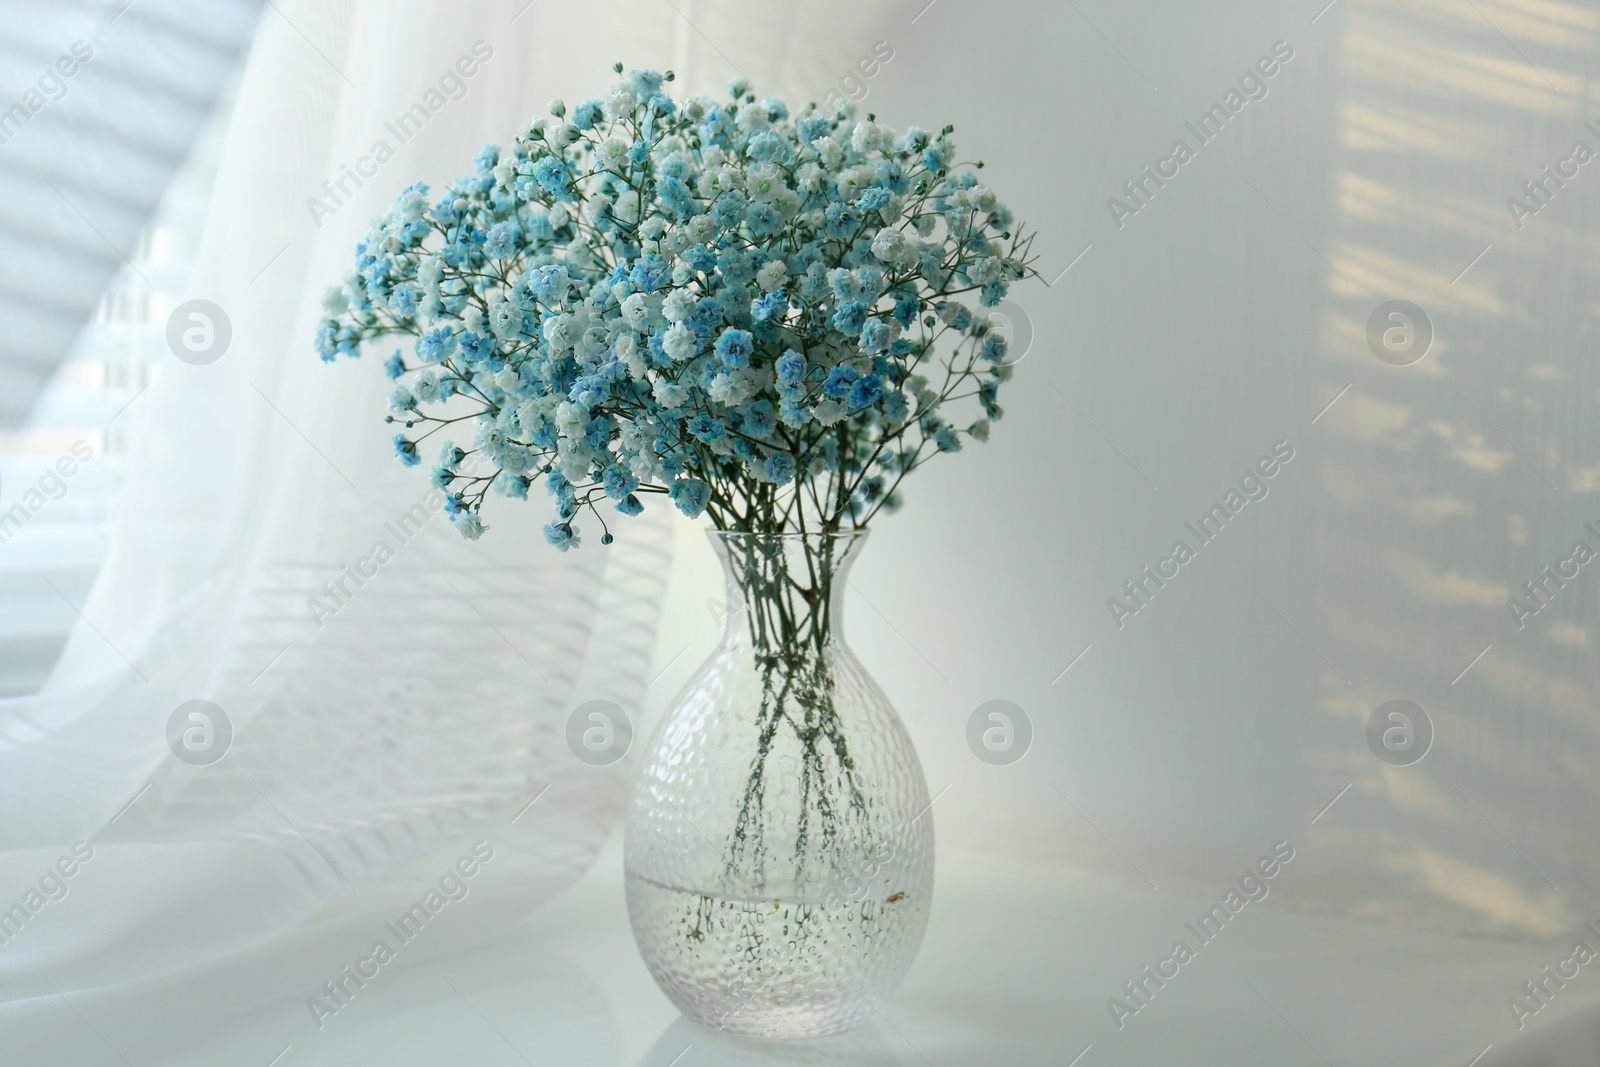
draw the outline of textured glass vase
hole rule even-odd
[[[892,706],[843,641],[842,610],[847,574],[867,535],[863,532],[824,535],[763,535],[711,532],[726,578],[726,631],[720,644],[667,712],[650,744],[636,780],[626,831],[627,901],[635,940],[655,980],[686,1016],[718,1029],[764,1037],[810,1037],[842,1031],[863,1022],[904,977],[921,943],[929,912],[933,879],[933,830],[926,784],[910,738]]]

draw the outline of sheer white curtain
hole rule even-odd
[[[616,820],[626,765],[590,767],[567,750],[565,719],[578,702],[601,697],[635,710],[643,699],[672,547],[661,508],[619,525],[616,545],[557,555],[541,543],[546,502],[503,502],[481,542],[465,543],[425,499],[425,476],[392,460],[378,357],[323,366],[310,349],[322,289],[347,271],[367,221],[415,179],[439,185],[466,171],[483,142],[504,142],[552,97],[598,96],[613,79],[610,63],[677,69],[680,93],[719,91],[736,72],[775,92],[811,92],[847,68],[874,15],[843,11],[807,32],[792,3],[748,13],[731,3],[633,4],[582,10],[523,0],[442,4],[279,0],[266,13],[235,101],[188,299],[210,301],[232,338],[220,358],[205,364],[171,358],[131,410],[143,429],[130,461],[112,549],[59,664],[41,694],[0,702],[0,910],[22,906],[0,941],[0,1008],[18,1052],[48,1047],[49,1027],[17,1028],[57,1009],[56,994],[108,1004],[179,987],[190,1007],[272,1000],[303,986],[294,963],[217,983],[216,964],[265,942],[392,917],[480,838],[495,848],[494,875],[475,888],[474,922],[488,928],[513,919],[578,877]],[[202,765],[175,757],[167,735],[175,711],[192,700],[210,702],[221,760]],[[128,1025],[155,1032],[164,1022],[135,1016]]]
[[[377,359],[322,366],[309,348],[321,289],[344,274],[367,220],[413,179],[441,182],[468,169],[477,146],[508,135],[562,84],[600,89],[609,73],[599,59],[582,64],[520,4],[280,3],[267,14],[235,105],[190,297],[214,303],[232,334],[225,353],[205,366],[170,359],[158,381],[134,401],[144,432],[131,462],[112,551],[51,681],[39,695],[0,703],[0,908],[23,905],[0,944],[0,999],[16,1012],[30,999],[193,969],[340,905],[348,913],[409,896],[479,837],[496,847],[496,892],[512,916],[580,874],[617,814],[622,767],[592,768],[571,756],[563,736],[570,708],[593,697],[635,708],[644,689],[670,551],[661,510],[624,524],[617,545],[560,555],[542,545],[543,501],[504,504],[482,542],[464,543],[430,504],[422,471],[401,469],[390,456]],[[168,718],[194,699],[222,708],[215,745],[231,732],[227,755],[208,766],[182,762],[168,747]],[[327,190],[380,139],[394,150],[376,175],[332,200]],[[390,125],[419,103],[437,110],[402,143]],[[337,205],[331,217],[308,210],[309,197]]]

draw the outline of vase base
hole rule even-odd
[[[814,1038],[840,1033],[862,1024],[874,1013],[875,1005],[895,988],[914,958],[927,919],[928,901],[906,893],[894,894],[895,899],[800,901],[732,899],[669,886],[629,873],[627,880],[629,911],[638,945],[655,980],[684,1014],[704,1026],[734,1034],[765,1038]]]

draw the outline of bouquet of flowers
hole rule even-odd
[[[665,496],[688,517],[705,514],[719,531],[829,533],[860,527],[900,503],[899,482],[932,456],[987,437],[1009,369],[1005,337],[979,308],[999,305],[1011,283],[1032,273],[1028,238],[972,169],[956,162],[951,126],[935,134],[913,127],[898,137],[849,105],[832,114],[757,97],[738,80],[725,101],[697,97],[679,105],[663,91],[674,75],[638,69],[570,111],[560,99],[521,129],[509,150],[485,146],[474,169],[433,200],[422,183],[406,189],[358,245],[355,268],[325,296],[316,349],[328,361],[392,334],[416,339],[385,362],[396,455],[409,466],[435,455],[430,475],[457,530],[474,540],[485,530],[481,509],[490,491],[522,500],[540,479],[556,505],[544,537],[562,551],[579,545],[579,515],[587,510],[611,543],[607,513],[637,514],[651,493]]]

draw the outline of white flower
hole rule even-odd
[[[582,437],[573,438],[563,437],[558,444],[558,464],[564,476],[571,482],[580,483],[586,480],[594,458],[594,450],[586,438]]]
[[[696,353],[698,346],[692,331],[681,321],[669,327],[662,340],[663,349],[669,357],[678,362],[692,358]]]
[[[701,214],[690,219],[686,226],[686,230],[691,241],[696,244],[703,244],[709,242],[714,236],[716,232],[715,222],[709,215]]]
[[[656,401],[668,409],[675,409],[682,406],[688,400],[688,393],[684,386],[666,379],[657,379],[653,385],[652,393]]]
[[[685,289],[676,289],[664,299],[662,311],[665,317],[673,323],[682,323],[688,320],[698,302],[694,294]]]
[[[475,305],[469,305],[461,314],[463,325],[470,332],[476,334],[484,334],[485,318],[482,309]]]
[[[395,384],[389,392],[387,399],[389,410],[395,413],[402,412],[412,407],[416,401],[409,389],[403,384]]]
[[[846,405],[840,401],[830,399],[819,403],[815,408],[812,415],[824,426],[831,426],[842,420],[849,413]]]
[[[608,195],[599,193],[586,200],[583,205],[583,213],[591,224],[596,224],[603,218],[613,203],[612,198]]]
[[[570,348],[576,337],[573,317],[569,314],[560,314],[551,317],[544,322],[542,332],[545,341],[559,351]]]
[[[772,163],[763,163],[751,169],[745,184],[747,193],[752,200],[759,203],[769,203],[786,188],[781,168]]]
[[[859,154],[868,155],[880,148],[882,140],[882,134],[879,128],[874,122],[864,121],[857,124],[854,129],[851,140],[852,148]]]
[[[878,231],[871,244],[871,250],[878,259],[891,265],[908,264],[916,260],[916,252],[911,243],[901,231],[886,227]]]
[[[635,335],[624,332],[618,336],[614,344],[615,351],[618,357],[624,364],[633,378],[642,381],[647,377],[647,366]]]
[[[584,407],[571,401],[562,400],[555,410],[555,424],[559,433],[565,437],[581,436],[587,429],[590,421],[589,412]]]
[[[787,269],[784,263],[778,260],[772,260],[763,265],[757,273],[756,280],[763,290],[767,292],[772,292],[782,289],[787,281]]]
[[[733,370],[719,373],[713,378],[706,392],[716,402],[729,406],[736,406],[744,403],[754,393],[754,383],[741,371]]]
[[[595,146],[594,152],[597,169],[604,169],[619,170],[626,159],[629,145],[617,137],[610,137]]]
[[[736,116],[736,123],[739,129],[747,133],[753,133],[765,128],[771,119],[766,108],[758,103],[749,103],[740,108]]]
[[[348,297],[343,285],[333,285],[324,290],[322,301],[323,312],[331,316],[336,316],[344,312],[348,306]]]
[[[844,150],[830,135],[817,140],[813,146],[818,153],[824,167],[830,170],[837,169],[843,158]]]
[[[430,368],[419,372],[410,384],[411,394],[418,403],[427,403],[437,400],[439,388],[439,378],[437,372]]]
[[[603,103],[603,108],[606,118],[612,121],[617,121],[631,115],[636,105],[636,99],[631,91],[626,87],[626,83],[620,83],[606,98]]]
[[[649,326],[652,308],[649,295],[641,293],[634,293],[626,298],[621,305],[621,315],[630,328],[640,331],[646,330]]]
[[[796,172],[796,181],[800,189],[809,194],[814,194],[820,190],[826,177],[826,171],[815,162],[806,162]]]
[[[503,301],[492,308],[490,321],[493,334],[499,340],[510,340],[520,333],[525,323],[524,313],[508,302]]]

